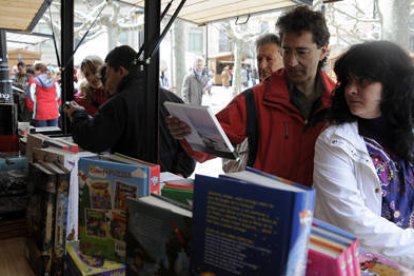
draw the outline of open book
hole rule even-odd
[[[170,114],[178,118],[188,124],[192,129],[192,133],[185,138],[194,151],[199,151],[230,159],[237,159],[237,154],[234,148],[209,106],[197,106],[185,104],[169,102],[163,102]]]

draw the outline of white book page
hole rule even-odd
[[[182,104],[170,102],[165,102],[164,104],[170,114],[178,118],[183,121],[191,127],[192,133],[185,137],[187,141],[195,151],[200,151],[209,153],[217,156],[235,159],[234,148],[211,109],[209,106],[197,106],[186,104]]]

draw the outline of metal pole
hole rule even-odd
[[[12,84],[12,82],[9,77],[9,72],[7,58],[6,32],[4,29],[0,29],[0,103],[13,103]]]
[[[61,2],[61,63],[63,66],[61,74],[62,79],[61,83],[62,93],[62,101],[64,102],[73,100],[74,88],[74,80],[73,76],[74,70],[73,60],[72,57],[74,49],[73,29],[74,23],[73,19],[74,15],[74,0],[66,0]],[[70,125],[68,118],[62,114],[62,130],[64,134],[68,134],[70,131],[69,125]]]
[[[144,155],[147,161],[154,163],[159,163],[159,139],[158,135],[159,127],[158,121],[159,107],[159,99],[158,95],[159,87],[159,52],[158,50],[151,56],[153,48],[154,38],[158,38],[160,35],[160,18],[161,0],[145,0],[145,16],[144,39],[144,58],[145,62],[150,57],[149,64],[145,68],[145,73],[144,71],[146,82],[145,92],[146,99],[147,131],[145,134],[146,151]]]

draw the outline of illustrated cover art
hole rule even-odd
[[[85,209],[86,227],[86,235],[101,238],[106,238],[107,236],[107,225],[106,218],[105,216],[106,212],[101,210],[95,209],[91,209],[87,208]]]
[[[80,248],[83,254],[105,258],[122,263],[125,259],[125,254],[126,246],[124,241],[126,225],[125,212],[126,207],[125,202],[126,198],[137,198],[149,195],[151,182],[151,172],[148,166],[141,164],[136,164],[124,163],[105,159],[102,157],[88,157],[79,159],[79,232]]]
[[[89,184],[90,188],[91,207],[93,208],[100,209],[111,209],[112,204],[111,206],[110,186],[110,182],[108,181],[102,181],[90,180]]]
[[[127,250],[127,275],[178,275],[183,276],[190,275],[190,259],[191,237],[192,220],[190,211],[163,199],[150,195],[152,196],[136,199],[127,199],[128,211],[128,228],[126,236]]]
[[[138,187],[129,185],[120,181],[116,181],[116,189],[115,204],[115,208],[120,209],[125,209],[126,207],[126,198],[128,197],[132,198],[136,198]]]
[[[125,275],[125,266],[124,264],[111,261],[103,259],[104,258],[90,256],[82,254],[79,249],[79,244],[73,241],[66,244],[66,252],[67,252],[65,261],[66,267],[65,275],[80,275],[84,276],[95,275],[117,276],[121,276]]]

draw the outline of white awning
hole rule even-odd
[[[216,21],[243,16],[273,11],[302,3],[312,4],[312,0],[236,0],[187,0],[180,12],[178,17],[184,20],[200,25]],[[120,1],[139,7],[144,7],[145,1],[143,0],[124,0]],[[173,14],[180,2],[180,0],[175,0],[169,10],[169,14]],[[171,0],[161,0],[161,10],[162,12]]]

